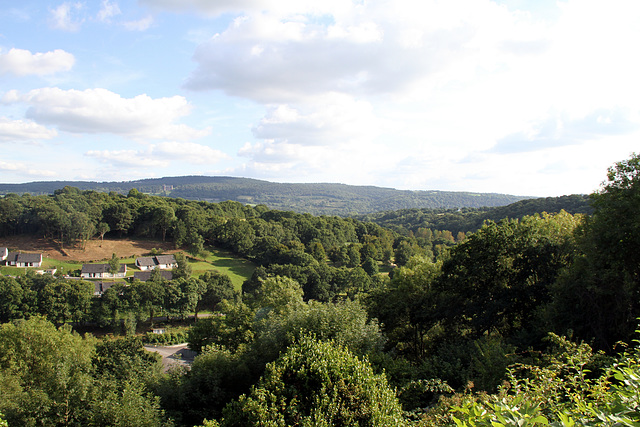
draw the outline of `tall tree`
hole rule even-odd
[[[498,223],[489,222],[477,232],[452,249],[450,258],[444,262],[440,279],[435,283],[440,299],[437,305],[437,317],[447,325],[456,328],[467,328],[477,336],[496,330],[505,336],[521,335],[527,332],[545,335],[546,331],[540,329],[542,308],[550,302],[550,288],[561,272],[570,262],[575,246],[573,242],[573,232],[581,220],[565,212],[555,215],[547,215],[526,217],[521,220],[504,220]]]
[[[607,179],[600,190],[590,196],[594,209],[593,215],[589,218],[579,237],[580,249],[575,258],[572,268],[563,276],[554,289],[553,321],[559,333],[565,333],[568,327],[580,338],[587,340],[595,339],[595,348],[611,350],[617,341],[628,341],[632,339],[640,312],[640,235],[640,155],[634,154],[628,159],[617,163],[608,170]]]
[[[386,426],[404,426],[403,412],[393,390],[388,384],[385,375],[375,375],[367,361],[362,361],[345,349],[330,342],[317,341],[311,338],[302,338],[275,362],[268,366],[264,375],[248,395],[244,395],[235,403],[225,408],[222,426],[275,425],[297,425]]]
[[[109,268],[109,272],[113,275],[117,274],[119,272],[120,268],[120,261],[116,254],[112,252],[112,256],[111,258],[108,262]]]

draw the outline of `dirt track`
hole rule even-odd
[[[0,247],[6,247],[12,250],[18,250],[26,252],[35,252],[42,253],[44,257],[50,258],[62,261],[75,261],[84,262],[97,261],[111,258],[112,254],[116,253],[118,257],[130,257],[135,255],[139,256],[150,252],[152,248],[162,249],[164,253],[171,253],[176,251],[171,243],[164,243],[153,240],[107,239],[103,242],[99,239],[90,240],[86,244],[85,250],[79,247],[62,247],[56,242],[31,236],[13,236],[11,237],[0,238]]]

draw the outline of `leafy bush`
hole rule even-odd
[[[404,426],[404,417],[394,391],[390,388],[384,375],[376,375],[367,361],[361,360],[345,349],[330,342],[319,341],[309,337],[303,337],[275,362],[268,365],[264,375],[248,395],[241,396],[239,400],[225,408],[222,426],[274,425],[272,426],[299,425],[330,426],[336,425],[349,426]]]
[[[186,329],[182,329],[171,331],[165,331],[164,333],[160,334],[148,332],[144,335],[142,339],[145,344],[158,345],[175,345],[184,343],[188,341],[188,329],[184,328]]]

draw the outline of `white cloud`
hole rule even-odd
[[[188,142],[163,142],[158,144],[154,144],[151,148],[151,154],[160,158],[165,158],[169,160],[184,161],[190,164],[215,164],[230,157],[221,151],[220,151],[204,145]]]
[[[394,163],[395,154],[392,150],[376,144],[346,144],[331,146],[306,145],[293,144],[283,141],[269,140],[253,144],[247,143],[239,151],[239,156],[248,158],[248,162],[232,172],[234,174],[249,174],[249,176],[288,182],[335,182],[366,185],[381,185],[380,179]]]
[[[199,144],[187,142],[164,142],[156,144],[152,144],[141,150],[89,150],[83,155],[101,160],[101,162],[120,167],[133,168],[156,168],[160,167],[165,168],[177,163],[186,163],[195,165],[210,164],[216,163],[229,158],[226,154],[218,150],[213,149],[207,146]]]
[[[352,2],[347,0],[327,0],[320,2],[316,0],[220,0],[216,1],[204,0],[140,0],[141,3],[153,8],[162,9],[179,12],[186,12],[203,13],[213,17],[228,13],[258,13],[268,11],[269,13],[290,15],[295,14],[307,13],[322,14],[330,12],[335,13],[350,7]]]
[[[122,24],[125,29],[129,31],[144,31],[151,27],[154,21],[152,16],[148,16],[139,20],[131,21],[124,21]]]
[[[85,6],[84,3],[78,2],[73,3],[71,2],[64,2],[55,8],[49,10],[50,14],[50,23],[53,28],[73,32],[78,31],[85,19],[77,16]]]
[[[25,176],[42,177],[49,178],[57,176],[57,173],[53,171],[44,169],[33,168],[23,163],[19,162],[5,162],[0,159],[0,170],[9,173],[18,173],[21,175]]]
[[[68,71],[73,67],[75,60],[73,55],[63,50],[58,49],[44,53],[32,53],[27,50],[13,48],[5,53],[0,52],[0,74],[5,74],[10,73],[18,76],[35,75],[47,75],[62,71]]]
[[[296,106],[285,104],[269,107],[267,114],[253,130],[254,135],[261,139],[272,139],[280,141],[286,141],[291,144],[312,145],[336,145],[361,141],[370,141],[378,134],[379,123],[372,110],[372,106],[367,101],[360,101],[346,95],[333,93],[319,96],[302,105]]]
[[[108,0],[102,0],[101,7],[96,17],[99,21],[108,23],[111,22],[111,18],[121,14],[121,11],[118,4],[112,2]]]
[[[107,150],[90,150],[85,153],[85,156],[99,159],[101,162],[123,167],[167,167],[170,163],[165,160],[161,160],[150,158],[150,151],[124,150],[115,150],[111,151]]]
[[[0,117],[0,142],[10,142],[30,140],[52,139],[58,134],[55,130],[47,128],[30,121],[16,120],[11,120],[4,117]]]
[[[146,95],[141,95],[131,98],[123,98],[119,95],[105,89],[67,90],[56,88],[41,88],[22,94],[15,91],[8,91],[3,98],[3,102],[8,103],[22,102],[29,105],[26,116],[38,123],[57,126],[61,130],[74,133],[110,133],[135,138],[172,139],[183,140],[201,137],[210,133],[210,129],[199,130],[174,122],[190,113],[191,107],[184,97],[180,96],[154,99]]]

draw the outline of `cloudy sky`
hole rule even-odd
[[[538,196],[594,192],[605,178],[606,168],[640,150],[640,3],[636,0],[95,0],[88,1],[0,0],[0,183],[52,180],[120,181],[163,176],[200,175],[242,176],[280,182],[329,182],[411,189],[491,192]]]

